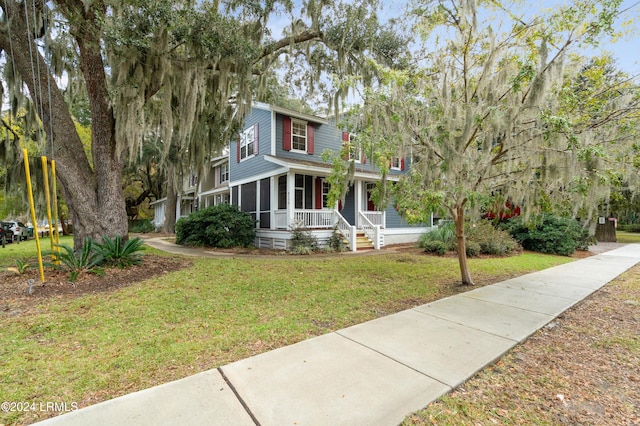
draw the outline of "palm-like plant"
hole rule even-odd
[[[122,268],[134,265],[140,265],[142,262],[142,253],[140,253],[144,248],[144,242],[140,237],[123,241],[121,236],[117,236],[112,239],[105,236],[102,243],[96,243],[95,249],[104,259],[105,263]]]
[[[69,246],[62,244],[56,245],[62,249],[59,254],[56,255],[56,259],[61,263],[60,267],[70,272],[69,280],[73,282],[76,281],[79,275],[86,272],[100,272],[99,266],[104,262],[104,258],[101,253],[94,250],[95,244],[92,239],[86,238],[77,253]]]

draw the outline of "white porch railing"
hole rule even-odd
[[[302,224],[304,226],[309,229],[332,228],[334,223],[334,210],[294,210],[294,223]]]
[[[323,229],[332,228],[336,220],[333,210],[321,210],[295,210],[293,213],[293,217],[291,223],[288,219],[287,210],[277,210],[275,213],[275,225],[277,229],[288,229],[292,226],[302,226],[308,229]]]
[[[359,219],[360,227],[371,241],[372,241],[374,245],[374,249],[379,250],[384,244],[384,234],[381,230],[381,225],[374,224],[364,212],[359,212]]]
[[[377,225],[383,227],[384,227],[384,212],[376,211],[361,211],[360,213],[361,217],[365,217],[372,225]],[[364,224],[358,223],[359,226],[362,226]]]
[[[357,234],[355,226],[349,224],[349,222],[336,210],[334,213],[336,220],[337,218],[336,227],[338,232],[342,234],[347,241],[349,246],[350,250],[354,252],[357,251],[356,236]]]

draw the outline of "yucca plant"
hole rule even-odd
[[[144,248],[144,241],[140,238],[128,239],[124,243],[121,236],[117,236],[112,239],[104,235],[102,243],[96,243],[95,248],[97,252],[101,254],[107,264],[123,268],[134,265],[140,265],[142,262],[142,253],[140,253]]]
[[[55,245],[62,249],[56,257],[60,264],[53,266],[66,270],[70,272],[69,279],[71,282],[75,282],[81,273],[90,272],[99,273],[103,270],[99,267],[104,263],[104,258],[101,253],[95,250],[95,242],[90,238],[86,238],[82,246],[78,252],[74,252],[73,248],[63,244]]]

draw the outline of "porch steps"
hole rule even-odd
[[[357,231],[356,236],[356,250],[369,250],[374,248],[374,244],[366,235],[363,231]],[[347,239],[343,239],[343,243],[348,247],[349,243]]]

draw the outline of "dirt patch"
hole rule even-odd
[[[145,279],[155,277],[184,268],[192,263],[187,259],[153,255],[145,255],[142,265],[123,269],[115,268],[107,268],[102,275],[87,273],[80,275],[75,282],[70,282],[68,272],[45,269],[45,283],[41,282],[39,271],[37,267],[31,267],[22,274],[18,274],[14,271],[0,271],[0,317],[21,315],[26,312],[45,299],[57,297],[65,297],[69,298],[90,294],[112,291]]]

